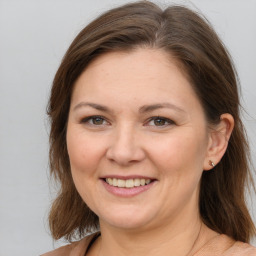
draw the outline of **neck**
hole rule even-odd
[[[98,241],[98,253],[94,255],[102,256],[109,255],[115,255],[126,256],[130,255],[137,256],[141,256],[147,254],[147,256],[160,256],[167,255],[184,256],[192,255],[195,252],[204,244],[206,239],[205,232],[206,228],[202,223],[199,216],[192,221],[190,220],[184,221],[182,226],[180,221],[173,221],[170,225],[166,225],[159,227],[150,229],[150,228],[138,231],[134,230],[122,230],[108,226],[104,223],[101,223],[101,237]],[[204,239],[200,238],[204,232]],[[178,225],[174,223],[180,223]]]

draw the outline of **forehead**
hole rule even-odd
[[[118,103],[129,103],[132,101],[136,103],[150,104],[154,101],[159,102],[163,101],[178,104],[187,104],[189,109],[195,102],[199,103],[192,87],[184,72],[173,58],[168,54],[162,50],[150,49],[137,49],[129,52],[114,52],[103,54],[91,62],[77,80],[74,86],[72,101],[86,100],[91,98],[111,104]]]

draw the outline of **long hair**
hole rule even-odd
[[[211,26],[201,15],[183,6],[170,6],[164,10],[149,1],[141,1],[122,6],[108,11],[93,21],[78,34],[67,51],[55,76],[48,105],[48,113],[51,125],[50,140],[50,167],[51,173],[60,184],[60,190],[52,206],[49,216],[49,222],[52,235],[56,240],[64,236],[68,241],[77,236],[82,237],[85,233],[99,228],[98,218],[87,206],[78,193],[72,179],[66,141],[66,130],[71,97],[74,83],[90,62],[97,57],[107,52],[122,51],[131,51],[137,48],[144,47],[162,50],[177,60],[180,66],[185,72],[204,109],[208,124],[217,124],[220,120],[220,115],[224,113],[230,113],[236,122],[225,154],[220,162],[212,171],[204,172],[201,179],[199,202],[199,207],[202,220],[208,227],[220,233],[226,234],[236,240],[248,242],[251,236],[255,234],[255,227],[247,208],[245,201],[245,189],[252,180],[248,161],[249,153],[244,128],[240,116],[239,92],[236,72],[230,56]]]

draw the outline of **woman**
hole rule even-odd
[[[256,230],[245,203],[245,185],[252,181],[248,164],[248,151],[243,127],[239,114],[239,99],[235,71],[227,51],[209,24],[199,15],[184,7],[172,6],[163,11],[156,5],[147,0],[122,6],[105,13],[82,30],[72,43],[65,56],[54,79],[48,110],[51,122],[50,147],[51,172],[60,183],[60,191],[52,206],[49,221],[53,238],[58,239],[64,237],[69,240],[86,237],[79,241],[44,255],[100,255],[197,255],[256,255],[256,248],[247,244]]]

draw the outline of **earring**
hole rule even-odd
[[[209,160],[209,165],[213,167],[215,167],[215,165],[213,161],[211,160]]]

